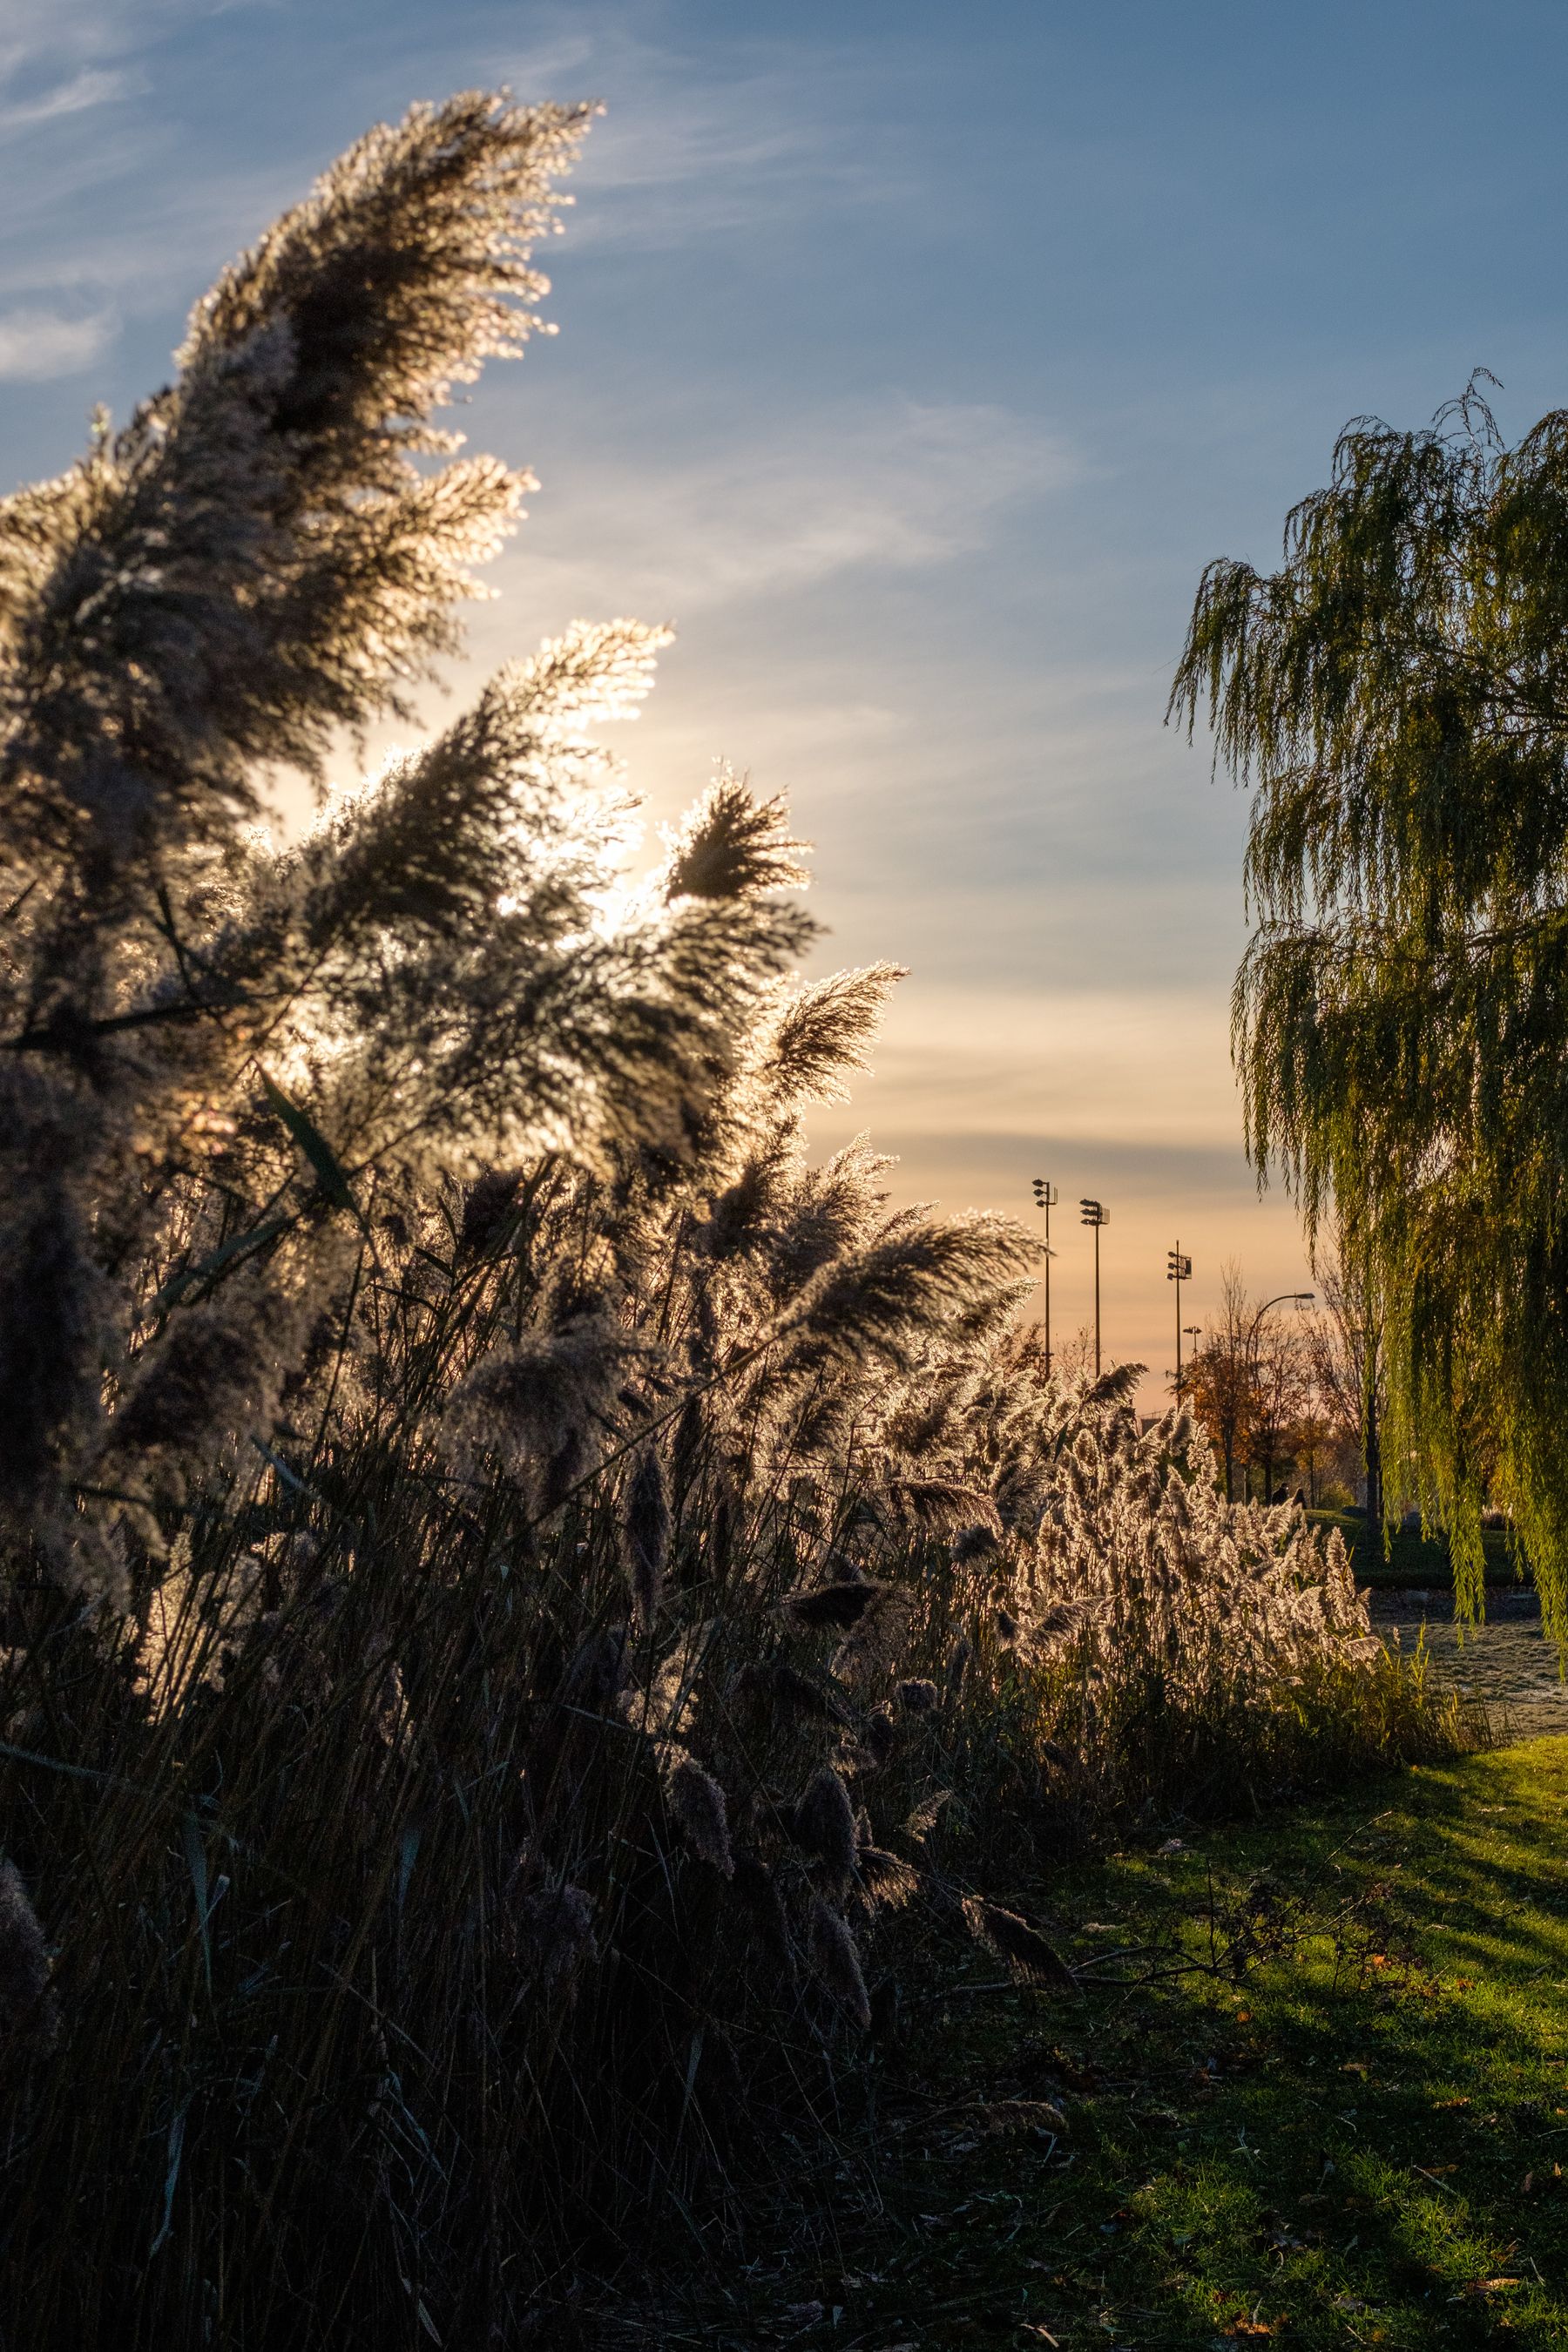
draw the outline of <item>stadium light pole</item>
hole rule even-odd
[[[1096,1380],[1100,1376],[1101,1351],[1100,1336],[1100,1233],[1110,1222],[1109,1213],[1099,1200],[1080,1197],[1080,1222],[1094,1231],[1095,1370]]]
[[[1050,1245],[1050,1211],[1059,1199],[1058,1189],[1047,1180],[1037,1177],[1032,1181],[1036,1209],[1043,1213],[1045,1231],[1044,1318],[1046,1370],[1047,1380],[1051,1374],[1051,1337],[1050,1260],[1053,1254]]]
[[[1182,1254],[1178,1239],[1177,1245],[1167,1253],[1168,1264],[1167,1279],[1175,1284],[1176,1346],[1175,1393],[1179,1402],[1182,1387],[1182,1339],[1184,1328],[1181,1322],[1181,1287],[1183,1281],[1191,1279],[1193,1271],[1191,1256]]]

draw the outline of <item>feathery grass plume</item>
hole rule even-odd
[[[622,1700],[622,1713],[628,1723],[660,1741],[678,1738],[685,1731],[698,1698],[700,1676],[711,1651],[716,1621],[704,1619],[689,1626],[653,1669],[644,1689]]]
[[[787,1815],[787,1824],[794,1840],[817,1859],[832,1880],[847,1885],[853,1875],[858,1838],[853,1805],[841,1775],[829,1765],[817,1769]]]
[[[913,1810],[903,1823],[903,1833],[917,1843],[922,1843],[935,1827],[942,1811],[952,1800],[954,1791],[949,1789],[937,1791]]]
[[[190,1480],[206,1469],[219,1445],[247,1430],[268,1430],[291,1357],[300,1305],[276,1283],[263,1280],[176,1314],[134,1359],[123,1397],[109,1422],[95,1473],[102,1484],[183,1501]]]
[[[862,2032],[869,2029],[871,2021],[870,2006],[856,1940],[842,1915],[819,1897],[813,1897],[809,1921],[809,1948],[814,1971]]]
[[[765,1248],[773,1297],[779,1303],[797,1297],[816,1276],[852,1247],[863,1243],[886,1209],[887,1196],[881,1183],[885,1171],[894,1164],[889,1157],[872,1152],[866,1136],[860,1136],[820,1168],[804,1170],[765,1235]]]
[[[980,1522],[973,1522],[959,1530],[952,1541],[951,1553],[955,1566],[967,1566],[995,1555],[1000,1549],[998,1535],[994,1527]]]
[[[511,1224],[523,1177],[520,1169],[485,1171],[465,1189],[458,1244],[460,1254],[473,1257],[485,1255],[500,1244]]]
[[[866,1069],[865,1054],[875,1039],[891,990],[907,973],[905,967],[886,961],[839,972],[804,986],[784,1003],[763,1038],[756,1076],[772,1100],[783,1105],[842,1102],[848,1098],[847,1076]]]
[[[897,1696],[901,1707],[907,1715],[920,1716],[931,1714],[939,1703],[939,1691],[935,1682],[926,1677],[911,1677],[900,1681],[897,1686]]]
[[[645,1631],[652,1625],[658,1608],[669,1546],[670,1515],[663,1464],[656,1445],[643,1447],[625,1493],[621,1532],[628,1581],[638,1622]]]
[[[527,661],[508,666],[488,682],[476,705],[425,749],[391,763],[375,782],[340,800],[300,846],[279,862],[279,877],[300,900],[302,938],[310,953],[342,959],[394,938],[409,946],[432,936],[461,943],[491,929],[499,903],[513,891],[538,895],[542,877],[563,913],[573,917],[572,869],[590,857],[597,832],[613,816],[589,788],[613,770],[608,756],[584,730],[632,717],[651,688],[657,653],[670,641],[670,632],[621,620],[603,625],[581,624]]]
[[[1014,1976],[1021,1982],[1063,1990],[1076,1990],[1077,1980],[1071,1969],[1042,1935],[1018,1915],[971,1895],[963,1900],[963,1914],[971,1934],[1006,1963]]]
[[[43,1933],[24,1884],[13,1862],[0,1859],[0,2055],[27,2060],[47,2054],[58,2042],[60,2020],[51,1984],[48,1954]]]
[[[895,1589],[889,1591],[849,1629],[830,1660],[830,1670],[838,1680],[852,1684],[882,1675],[895,1665],[906,1653],[916,1606],[910,1591]]]
[[[483,1358],[453,1391],[445,1406],[445,1426],[458,1463],[470,1468],[480,1452],[492,1452],[544,1510],[559,1500],[568,1486],[590,1468],[611,1419],[627,1360],[639,1351],[637,1340],[602,1312],[573,1316],[558,1329],[526,1332],[511,1345]]]
[[[790,1595],[784,1604],[786,1613],[796,1625],[805,1631],[855,1626],[887,1596],[887,1586],[863,1577],[855,1580],[837,1580]]]
[[[708,1259],[722,1261],[760,1244],[765,1246],[770,1226],[788,1200],[793,1181],[797,1176],[798,1148],[795,1131],[786,1121],[764,1129],[758,1145],[751,1151],[737,1178],[714,1201],[707,1218],[693,1227],[691,1245]]]
[[[246,765],[255,758],[314,768],[328,729],[395,702],[414,659],[453,643],[447,609],[515,511],[521,484],[489,460],[455,464],[429,478],[413,459],[450,446],[429,426],[435,410],[486,355],[513,352],[538,322],[527,307],[545,290],[525,254],[550,222],[552,191],[587,123],[585,109],[524,110],[474,93],[369,133],[198,307],[179,355],[179,378],[58,483],[0,507],[0,609],[8,631],[3,779],[8,840],[26,856],[73,856],[90,841],[98,879],[184,832],[208,835],[255,803]]]
[[[899,1477],[889,1482],[888,1494],[910,1524],[922,1529],[945,1532],[977,1523],[973,1531],[999,1532],[991,1498],[983,1491],[951,1479]]]
[[[920,1888],[919,1874],[904,1858],[870,1843],[863,1843],[858,1853],[857,1866],[859,1881],[870,1901],[895,1909],[901,1908]]]
[[[908,1211],[889,1221],[881,1234],[825,1269],[785,1318],[787,1364],[797,1374],[815,1370],[847,1354],[906,1371],[912,1367],[920,1341],[997,1282],[1008,1280],[1039,1251],[1037,1238],[1013,1221],[989,1213],[972,1213],[942,1223],[921,1211]]]
[[[890,1709],[885,1705],[879,1705],[869,1712],[859,1732],[859,1745],[864,1756],[860,1769],[880,1769],[886,1767],[899,1746],[900,1737],[899,1726]]]
[[[757,803],[745,781],[723,768],[671,840],[663,884],[667,897],[727,899],[757,896],[775,889],[805,887],[811,877],[796,854],[809,845],[788,836],[786,806],[781,796]]]
[[[1069,1641],[1081,1631],[1089,1620],[1089,1611],[1084,1603],[1071,1601],[1059,1601],[1049,1604],[1029,1622],[1027,1631],[1031,1648],[1039,1655]]]
[[[666,1780],[667,1799],[686,1839],[698,1857],[728,1877],[733,1877],[734,1869],[726,1799],[720,1784],[688,1755],[673,1766]]]
[[[751,1661],[740,1669],[731,1685],[731,1693],[736,1698],[752,1697],[805,1719],[846,1726],[854,1719],[843,1698],[822,1687],[784,1660]]]

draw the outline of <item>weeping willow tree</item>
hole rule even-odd
[[[1278,572],[1218,560],[1204,572],[1171,703],[1190,731],[1206,715],[1222,761],[1253,793],[1246,875],[1253,936],[1235,983],[1233,1030],[1253,1164],[1284,1174],[1313,1236],[1331,1219],[1386,1351],[1386,1470],[1450,1536],[1461,1606],[1478,1613],[1482,1599],[1481,1517],[1488,1498],[1508,1508],[1542,1591],[1550,1632],[1568,1638],[1568,411],[1549,415],[1510,449],[1476,383],[1416,433],[1357,418],[1337,442],[1330,482],[1290,511]]]

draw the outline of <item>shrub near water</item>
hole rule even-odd
[[[249,828],[269,766],[315,767],[336,729],[396,708],[516,508],[520,481],[487,461],[456,461],[431,421],[449,384],[522,340],[542,287],[525,262],[584,118],[468,98],[372,135],[197,310],[174,383],[64,478],[0,507],[5,941],[0,1371],[5,1557],[0,1946],[5,2305],[28,2345],[499,2342],[670,2222],[711,2245],[773,2116],[816,2127],[838,2048],[872,2019],[880,1944],[926,1892],[961,1926],[954,1874],[1247,1768],[1273,1786],[1321,1744],[1366,1760],[1442,1733],[1440,1712],[1373,1642],[1342,1567],[1295,1519],[1219,1504],[1203,1444],[1174,1420],[1139,1438],[1121,1374],[1088,1392],[1048,1383],[1020,1311],[1034,1244],[1006,1220],[891,1209],[865,1143],[811,1168],[800,1121],[862,1062],[895,968],[799,983],[801,867],[781,809],[721,775],[653,872],[628,886],[629,811],[593,733],[646,691],[659,632],[580,625],[280,851]],[[971,1888],[970,1926],[1016,1958],[1035,1930]]]

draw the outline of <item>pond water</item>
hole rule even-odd
[[[1487,1621],[1481,1627],[1455,1626],[1451,1593],[1436,1590],[1373,1593],[1371,1605],[1373,1626],[1388,1638],[1397,1627],[1402,1647],[1409,1653],[1423,1631],[1433,1664],[1468,1696],[1486,1706],[1494,1738],[1515,1741],[1551,1733],[1568,1734],[1568,1683],[1561,1677],[1556,1649],[1542,1639],[1538,1600],[1533,1593],[1489,1591]]]

